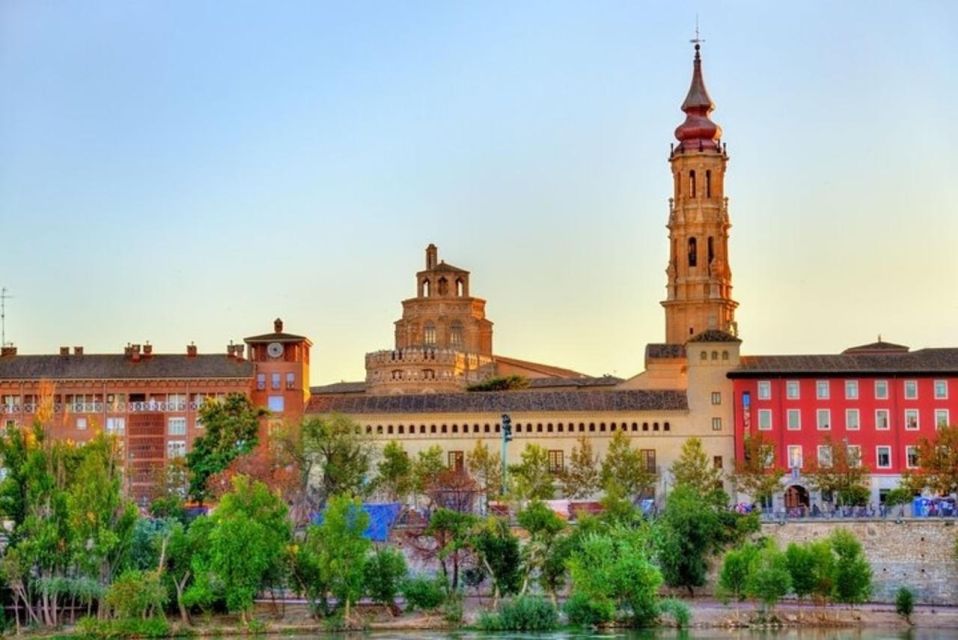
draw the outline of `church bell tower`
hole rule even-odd
[[[707,330],[718,330],[737,335],[734,311],[738,304],[732,298],[731,273],[728,256],[728,234],[730,227],[727,199],[724,194],[724,180],[728,157],[721,139],[722,129],[708,117],[715,107],[704,85],[701,65],[700,42],[696,37],[692,80],[688,94],[681,107],[687,118],[674,132],[679,144],[673,144],[669,159],[673,176],[673,196],[670,200],[669,222],[670,258],[668,266],[667,298],[662,303],[666,313],[666,343],[683,344],[695,335]]]

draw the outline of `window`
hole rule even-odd
[[[816,399],[829,399],[829,389],[830,385],[828,380],[820,380],[816,382]]]
[[[561,473],[564,469],[564,454],[563,450],[548,450],[548,457],[549,471],[552,473]]]
[[[706,198],[711,198],[711,171],[706,169]]]
[[[759,409],[758,412],[758,426],[759,430],[767,431],[772,429],[772,411],[767,409]]]
[[[460,321],[456,321],[451,324],[450,329],[449,342],[451,347],[460,347],[463,343],[463,326]]]
[[[278,371],[271,374],[271,389],[276,390],[281,389],[281,375]]]
[[[459,472],[463,470],[464,466],[464,455],[463,451],[449,451],[447,455],[447,463],[449,469]]]
[[[771,386],[770,381],[759,381],[757,389],[758,395],[758,400],[769,400],[771,397]]]
[[[904,414],[905,422],[905,430],[919,430],[919,411],[916,409],[906,409]]]
[[[397,370],[391,370],[391,379],[394,380],[401,380],[402,378],[402,370],[395,369]]]
[[[291,390],[295,389],[296,383],[296,374],[293,372],[286,372],[286,389]]]
[[[847,409],[845,413],[845,425],[847,430],[860,430],[860,417],[858,409]]]
[[[798,381],[786,381],[786,398],[791,400],[800,398],[800,390]]]
[[[788,463],[790,468],[800,468],[803,466],[802,445],[789,445],[787,449],[788,457]]]
[[[122,435],[125,431],[125,419],[121,417],[108,417],[106,420],[106,433],[112,435]]]
[[[936,428],[939,429],[949,426],[950,422],[949,417],[949,411],[946,409],[935,409],[935,420]]]
[[[723,460],[722,456],[718,455],[713,457],[713,468],[719,470],[723,469]]]
[[[832,465],[832,456],[833,454],[831,445],[819,445],[817,448],[817,457],[819,466],[825,468],[830,468]]]
[[[82,430],[87,430],[87,419],[84,417],[78,417],[76,420],[76,428]]]
[[[170,459],[186,457],[186,442],[182,440],[167,441],[167,458]]]
[[[656,451],[653,449],[641,449],[639,452],[641,461],[643,462],[644,467],[647,472],[654,473],[656,472]]]
[[[689,192],[691,198],[696,198],[696,178],[695,171],[693,170],[689,172]]]
[[[919,467],[918,456],[918,446],[906,446],[906,467],[913,469]]]
[[[714,405],[720,405],[721,403],[721,393],[719,392],[712,392],[711,395],[711,404]]]
[[[887,380],[876,380],[874,383],[874,391],[875,399],[888,399],[888,384]]]
[[[435,369],[422,369],[422,375],[423,379],[427,379],[430,380],[435,379]]]
[[[280,413],[284,411],[285,405],[284,401],[284,397],[280,395],[272,395],[268,397],[268,401],[267,406],[268,410],[274,413]]]
[[[947,380],[934,380],[934,399],[948,399],[948,387]]]
[[[889,419],[889,411],[886,409],[878,409],[875,413],[875,426],[876,430],[887,430],[890,428]]]
[[[916,380],[905,380],[904,383],[904,397],[909,400],[913,400],[918,398],[918,388]]]
[[[424,345],[434,346],[436,343],[436,330],[435,325],[431,322],[427,322],[424,328]]]
[[[691,267],[695,267],[697,264],[697,245],[695,236],[688,239],[688,246],[687,250],[688,256],[688,265]]]
[[[266,378],[265,373],[258,373],[256,377],[257,390],[261,391],[266,389]]]
[[[876,467],[886,469],[891,467],[891,448],[888,446],[876,446]]]
[[[172,436],[186,435],[187,429],[186,417],[170,417],[168,420],[168,434]]]
[[[788,409],[787,412],[787,430],[801,430],[801,417],[800,410],[796,409]]]
[[[862,463],[861,447],[858,445],[847,445],[847,450],[848,464],[852,467],[860,467]]]
[[[859,386],[857,380],[845,380],[845,399],[858,399],[859,395]]]
[[[816,412],[816,422],[818,430],[830,430],[830,410],[826,409],[818,409]]]
[[[721,431],[722,427],[722,421],[721,417],[712,417],[712,431]]]

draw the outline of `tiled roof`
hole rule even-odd
[[[444,261],[440,261],[436,266],[431,269],[428,269],[423,272],[454,272],[467,274],[470,272],[466,270],[447,263]]]
[[[443,394],[375,395],[315,395],[310,400],[306,413],[311,414],[337,413],[350,414],[468,413],[532,412],[555,412],[648,411],[683,411],[689,409],[685,391],[672,390],[578,390],[574,391],[535,391],[471,392]]]
[[[576,371],[550,365],[496,355],[494,358],[496,362],[502,362],[503,364],[526,368],[552,377],[565,378],[589,378],[591,377]]]
[[[771,374],[877,374],[958,373],[958,348],[931,348],[910,352],[896,352],[885,354],[860,354],[816,355],[754,356],[743,356],[739,367],[727,374],[732,378],[752,377]]]
[[[685,345],[660,343],[651,343],[646,345],[646,359],[684,359],[686,355]]]
[[[248,343],[263,343],[278,342],[283,343],[309,341],[308,337],[283,332],[275,333],[275,332],[244,338],[244,342]]]
[[[366,389],[366,383],[362,381],[351,382],[344,381],[336,383],[332,383],[326,385],[310,387],[311,394],[332,394],[355,393],[363,393]]]
[[[7,380],[66,379],[171,379],[194,378],[252,378],[255,366],[250,361],[232,358],[224,354],[199,354],[193,357],[176,354],[155,354],[143,357],[137,362],[122,354],[87,354],[83,355],[19,355],[0,358],[0,379]]]
[[[697,334],[688,340],[688,342],[698,343],[701,342],[715,342],[719,343],[724,342],[733,342],[738,343],[743,342],[739,338],[725,331],[710,329]]]
[[[529,379],[529,388],[534,389],[575,387],[576,388],[591,387],[614,386],[623,382],[623,379],[609,375],[598,377],[568,378],[533,378]]]
[[[846,354],[865,353],[874,352],[906,352],[910,349],[907,346],[886,342],[879,340],[880,341],[848,348],[841,353]]]

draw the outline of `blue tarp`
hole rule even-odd
[[[401,505],[397,503],[367,503],[362,505],[362,509],[369,515],[369,524],[364,533],[364,537],[376,542],[384,542],[388,540],[390,530],[398,518],[401,510]],[[311,521],[315,524],[320,525],[323,520],[323,512],[312,514]]]

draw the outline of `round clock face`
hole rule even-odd
[[[267,354],[272,358],[278,358],[283,355],[283,348],[282,343],[274,342],[267,345]]]

